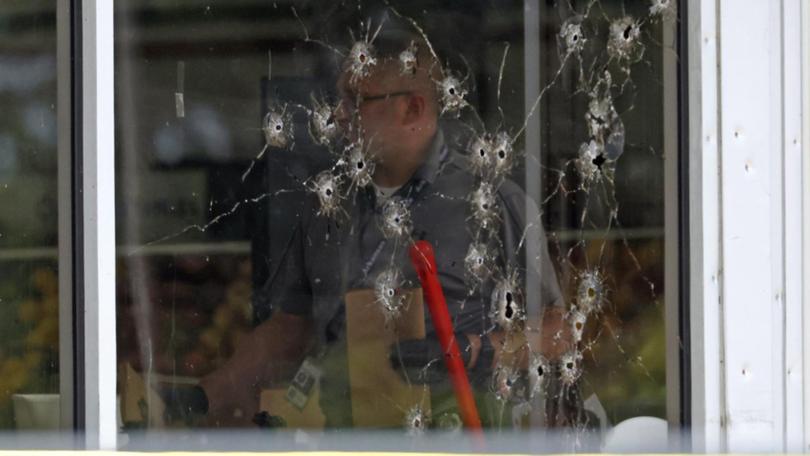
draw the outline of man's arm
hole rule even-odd
[[[210,424],[222,426],[244,425],[250,423],[258,408],[261,389],[292,376],[312,342],[311,292],[304,265],[303,222],[298,220],[280,258],[265,287],[258,292],[268,296],[268,307],[274,309],[270,317],[242,339],[229,360],[220,368],[206,376],[200,383],[208,398],[208,418]]]
[[[479,381],[487,377],[492,370],[502,362],[519,370],[527,370],[533,356],[540,354],[550,362],[558,361],[562,355],[574,348],[571,328],[566,319],[564,311],[560,306],[547,307],[542,317],[527,321],[524,329],[517,331],[507,332],[500,330],[492,331],[483,336],[473,333],[457,332],[455,336],[461,352],[463,362],[468,370],[473,374],[472,381]],[[392,364],[396,369],[404,368],[419,369],[418,374],[429,383],[444,377],[437,374],[430,375],[425,367],[430,365],[437,359],[441,359],[443,355],[437,338],[402,341],[392,346],[390,355]]]
[[[278,310],[267,320],[258,326],[241,340],[232,357],[220,368],[203,378],[200,383],[208,399],[208,413],[209,423],[213,425],[241,425],[249,423],[258,409],[261,389],[290,376],[299,365],[311,341],[312,322],[309,317],[295,315]]]
[[[574,347],[571,329],[565,317],[565,308],[555,269],[551,260],[540,212],[531,197],[511,181],[505,181],[500,191],[502,224],[500,232],[503,260],[506,266],[525,270],[524,297],[534,296],[533,302],[525,302],[526,319],[523,331],[510,335],[502,331],[494,331],[488,334],[489,341],[494,349],[495,355],[492,365],[498,365],[500,354],[516,360],[516,366],[524,370],[528,365],[531,354],[540,354],[550,361],[555,361]],[[480,340],[470,342],[473,349],[482,345]],[[528,287],[533,287],[534,293],[529,293]],[[474,350],[472,361],[477,357]],[[478,336],[468,335],[472,339]]]
[[[566,320],[564,310],[559,306],[546,308],[540,321],[527,321],[526,329],[517,333],[517,337],[511,337],[503,331],[491,331],[487,336],[495,354],[492,368],[498,364],[502,355],[507,354],[514,359],[516,367],[523,370],[528,368],[531,354],[540,354],[550,361],[557,361],[564,354],[573,348],[573,339],[570,326]],[[475,368],[482,347],[481,336],[468,333],[472,354],[468,365],[469,369]]]

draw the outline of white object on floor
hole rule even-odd
[[[608,453],[645,452],[650,453],[668,452],[668,424],[666,420],[656,417],[643,416],[628,419],[619,423],[607,433],[602,451]]]
[[[60,407],[59,394],[13,394],[12,397],[14,421],[17,429],[54,430],[59,428],[60,412]]]

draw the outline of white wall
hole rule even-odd
[[[694,451],[797,451],[803,449],[802,288],[802,164],[800,51],[800,0],[693,0],[689,1],[690,184],[691,288],[693,427]]]

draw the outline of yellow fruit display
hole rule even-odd
[[[35,321],[41,317],[42,311],[42,307],[41,303],[30,299],[26,299],[18,305],[18,315],[21,322],[27,323],[31,323]]]
[[[34,269],[28,276],[28,282],[20,282],[13,290],[18,293],[23,294],[24,298],[14,303],[16,318],[11,327],[13,331],[0,340],[0,346],[3,346],[3,356],[0,356],[0,407],[8,407],[12,394],[32,392],[44,392],[54,384],[52,376],[56,374],[53,362],[58,353],[58,333],[59,329],[58,310],[58,279],[54,268],[42,266]],[[51,364],[45,364],[49,359]]]

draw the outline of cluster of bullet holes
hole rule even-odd
[[[468,77],[461,78],[448,67],[440,80],[434,81],[442,116],[459,119],[466,110],[478,118],[479,126],[469,125],[473,133],[467,147],[470,171],[478,179],[476,188],[468,197],[473,240],[464,259],[464,266],[471,288],[480,287],[487,281],[495,283],[489,301],[490,331],[500,330],[512,334],[538,329],[527,320],[525,299],[517,266],[499,263],[497,239],[501,220],[497,190],[510,175],[521,157],[514,145],[527,127],[526,123],[514,134],[503,124],[487,132],[469,99]],[[613,94],[625,87],[615,85],[609,65],[583,64],[585,47],[595,42],[584,22],[598,18],[599,1],[592,0],[582,12],[572,11],[556,33],[562,62],[555,76],[539,94],[526,121],[568,62],[579,61],[579,91],[587,92],[589,101],[584,120],[588,134],[568,164],[579,178],[579,191],[588,194],[598,185],[611,191],[617,164],[622,156],[625,132],[621,116],[614,105]],[[360,139],[340,147],[341,132],[336,117],[339,104],[313,94],[309,105],[273,105],[262,121],[262,129],[266,143],[259,157],[268,150],[295,148],[292,110],[299,109],[308,116],[308,133],[314,142],[330,150],[335,159],[333,167],[305,180],[304,188],[316,196],[318,203],[317,216],[337,219],[347,216],[342,204],[351,200],[354,192],[371,184],[376,164],[367,145]],[[495,365],[491,377],[490,390],[500,401],[527,404],[544,395],[549,383],[554,380],[566,387],[574,387],[582,374],[583,354],[580,347],[588,320],[603,311],[609,299],[604,272],[597,266],[577,274],[576,292],[565,315],[574,343],[573,348],[553,363],[527,343],[529,354],[528,366],[522,369],[504,357]],[[645,24],[675,15],[672,0],[651,0],[648,17],[635,18],[627,15],[614,19],[604,18],[609,25],[605,50],[610,61],[618,65],[618,71],[629,78],[631,66],[643,59],[645,48],[642,38]],[[379,23],[374,33],[370,21],[365,25],[361,40],[353,40],[347,52],[312,38],[304,27],[305,41],[320,43],[347,60],[350,83],[356,85],[369,76],[382,59],[376,53],[374,42],[384,23]],[[390,268],[375,278],[374,299],[390,322],[404,309],[402,272]],[[386,238],[407,242],[413,234],[409,202],[393,196],[383,204],[380,229]],[[421,435],[431,420],[419,406],[407,411],[404,426],[409,435]],[[414,74],[418,67],[417,43],[413,42],[397,55],[402,75]],[[436,420],[441,428],[461,429],[460,417],[450,414]],[[408,19],[418,34],[424,38],[435,57],[427,35],[414,20]],[[561,183],[568,170],[559,170],[560,181],[555,191],[568,192]],[[222,218],[222,214],[200,229],[205,229]],[[503,75],[503,64],[498,83],[498,93]],[[584,68],[595,69],[587,75]],[[402,16],[390,6],[394,15]]]

